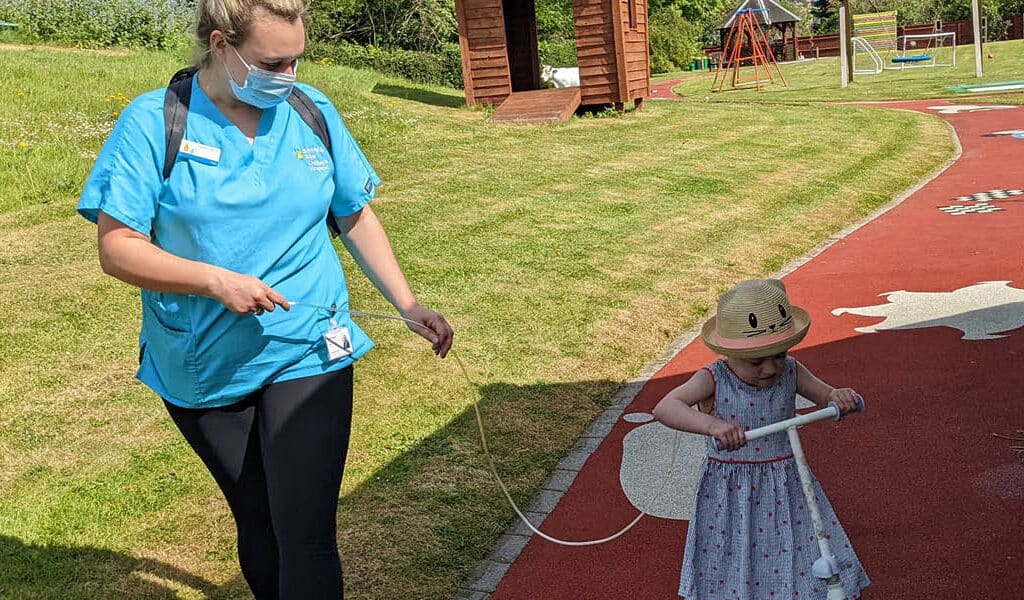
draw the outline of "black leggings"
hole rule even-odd
[[[227,500],[237,525],[239,561],[242,573],[257,600],[295,599],[312,600],[343,598],[342,570],[336,540],[336,514],[352,416],[352,367],[337,372],[271,384],[231,406],[208,409],[184,409],[165,402],[167,409],[181,432],[211,472]]]

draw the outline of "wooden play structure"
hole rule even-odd
[[[783,85],[787,85],[762,25],[771,25],[770,15],[762,0],[750,0],[743,3],[730,20],[730,27],[723,46],[722,55],[712,86],[712,91],[721,91],[728,79],[733,88],[754,85],[759,92],[763,84],[774,84],[777,76]]]
[[[612,105],[621,110],[626,102],[633,101],[638,108],[645,97],[650,95],[650,74],[648,44],[647,0],[573,0],[573,8],[580,87],[545,89],[541,84],[535,0],[456,0],[466,102],[470,105],[499,105],[489,120],[513,122],[551,122],[567,120],[582,105]]]

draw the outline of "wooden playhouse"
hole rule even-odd
[[[537,36],[535,0],[456,0],[465,93],[468,105],[501,105],[491,117],[492,121],[542,122],[567,120],[580,105],[612,105],[621,110],[626,102],[633,101],[638,108],[645,97],[650,95],[650,76],[648,38],[647,0],[573,0],[573,9],[580,87],[546,89],[542,86]]]

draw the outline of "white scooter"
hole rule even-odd
[[[837,405],[830,403],[828,407],[744,432],[747,442],[785,430],[789,439],[805,498],[812,517],[813,529],[818,543],[821,556],[814,563],[811,570],[812,574],[822,580],[827,587],[827,600],[849,600],[840,582],[838,561],[832,553],[824,528],[814,491],[810,472],[797,431],[799,427],[826,419],[840,420],[842,415]],[[863,397],[858,396],[858,412],[863,412],[865,408]],[[723,447],[716,438],[715,445],[720,451]]]

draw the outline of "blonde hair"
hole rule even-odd
[[[195,22],[195,46],[193,54],[193,64],[200,68],[208,66],[212,60],[210,36],[213,31],[220,30],[229,44],[236,47],[245,42],[260,9],[289,23],[293,23],[297,19],[301,19],[304,24],[307,14],[307,0],[198,0]]]

